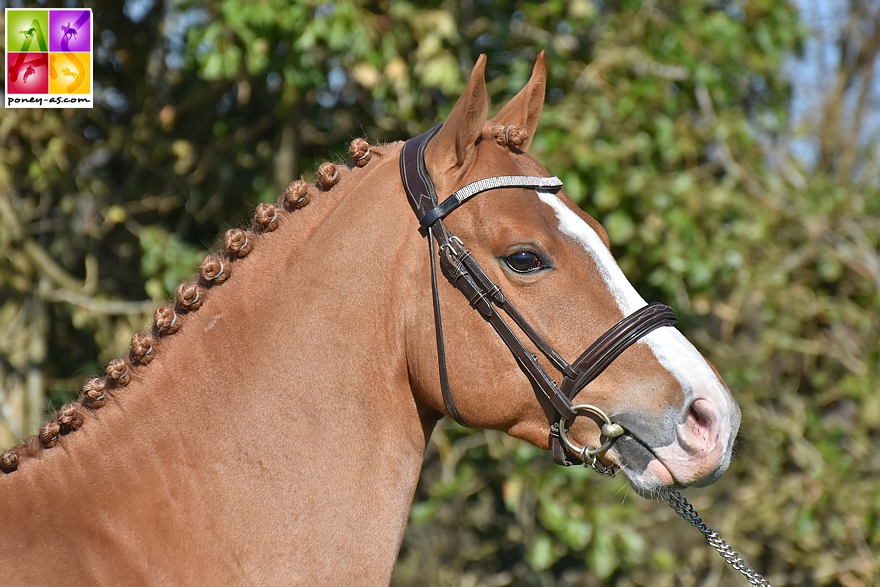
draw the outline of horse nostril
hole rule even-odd
[[[715,411],[708,400],[704,399],[696,399],[690,406],[688,410],[686,423],[688,430],[694,438],[709,443],[715,441],[716,424],[718,419]]]

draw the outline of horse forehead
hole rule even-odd
[[[556,195],[550,192],[538,190],[539,200],[551,208],[558,221],[558,230],[581,246],[588,254],[593,261],[607,288],[614,299],[623,316],[632,313],[646,304],[645,300],[639,295],[620,270],[601,236],[582,218],[571,209]]]
[[[506,225],[533,229],[539,232],[545,229],[546,221],[556,225],[556,216],[534,198],[535,191],[516,187],[509,187],[489,191],[475,198],[464,207],[472,210],[485,221],[495,223],[502,222]],[[468,183],[493,177],[512,176],[526,176],[547,177],[551,175],[541,164],[527,153],[512,154],[509,149],[501,149],[492,141],[482,141],[478,156],[478,163],[467,172],[462,183]]]

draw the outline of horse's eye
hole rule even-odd
[[[505,261],[512,270],[518,273],[528,273],[540,269],[543,265],[540,258],[534,253],[529,251],[518,251],[505,258]]]

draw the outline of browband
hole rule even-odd
[[[558,191],[562,185],[562,181],[555,177],[517,176],[496,176],[475,181],[459,189],[438,205],[424,214],[420,220],[422,229],[432,225],[437,221],[444,218],[463,203],[472,197],[486,191],[494,189],[515,187],[537,189],[554,192]]]

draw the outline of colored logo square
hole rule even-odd
[[[49,14],[49,51],[82,52],[87,52],[91,50],[91,24],[90,11],[81,9],[65,10],[50,9]]]
[[[49,91],[53,94],[91,94],[90,79],[90,53],[79,53],[65,52],[63,53],[51,53],[49,57]]]
[[[7,94],[47,94],[49,89],[48,53],[7,53]]]
[[[6,85],[4,108],[92,108],[94,103],[92,36],[92,9],[82,8],[52,9],[16,9],[6,8],[4,12],[6,27]]]
[[[7,19],[7,41],[6,46],[8,52],[48,52],[48,44],[49,18],[46,10],[33,10],[7,9],[6,15]]]

